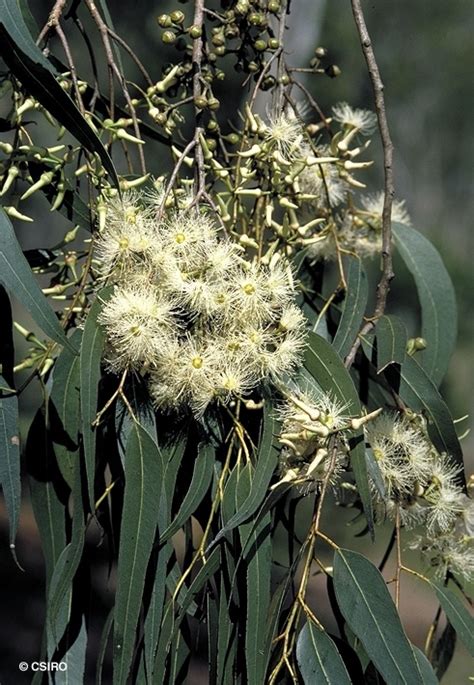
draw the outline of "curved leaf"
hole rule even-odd
[[[14,391],[8,392],[8,385],[1,375],[0,378],[0,480],[9,520],[10,549],[14,552],[16,535],[19,521],[21,498],[20,462],[20,447],[18,417],[18,398]]]
[[[4,210],[0,208],[0,283],[23,304],[42,331],[61,345],[68,347],[74,353],[74,348],[67,338],[47,300],[41,291],[17,241],[12,225]]]
[[[199,451],[194,467],[191,483],[178,512],[174,520],[166,529],[160,537],[160,543],[164,542],[174,535],[189,518],[194,512],[202,501],[209,488],[212,478],[215,459],[215,447],[209,444],[205,444]]]
[[[94,510],[95,452],[96,448],[96,431],[93,423],[97,415],[98,387],[100,376],[101,359],[105,340],[105,334],[102,328],[98,323],[98,317],[102,308],[112,293],[113,287],[111,286],[101,290],[91,307],[84,328],[80,356],[80,385],[81,389],[80,398],[83,444],[84,455],[88,488],[88,494],[91,510]]]
[[[50,415],[52,439],[54,444],[54,449],[61,474],[68,485],[72,488],[74,479],[74,463],[79,457],[80,407],[80,396],[79,392],[80,378],[79,357],[65,348],[55,362],[53,374],[53,384],[50,397]],[[82,332],[77,328],[71,339],[79,348]]]
[[[393,363],[402,364],[405,358],[407,338],[407,332],[404,323],[397,317],[384,315],[379,320],[375,328],[375,334],[377,341],[377,373],[381,373],[386,367]]]
[[[343,358],[347,356],[360,330],[367,303],[368,295],[368,286],[366,273],[361,260],[357,258],[349,258],[344,265],[348,265],[346,269],[347,290],[345,299],[342,308],[342,315],[333,342],[333,346],[337,353]]]
[[[245,522],[253,515],[264,500],[271,479],[277,465],[279,452],[280,451],[275,439],[276,425],[270,409],[265,406],[263,417],[263,430],[259,445],[258,452],[257,461],[250,487],[250,492],[240,507],[214,539],[214,544],[224,535],[231,530]]]
[[[412,649],[403,629],[396,609],[384,580],[377,568],[362,555],[345,549],[337,549],[334,558],[334,587],[338,604],[342,614],[352,630],[362,643],[367,653],[384,679],[390,684],[423,685],[423,680]]]
[[[350,685],[351,681],[343,661],[334,643],[326,632],[317,627],[308,621],[304,626],[300,633],[297,641],[296,652],[297,663],[305,685],[323,684],[328,685]]]
[[[98,154],[105,169],[109,172],[112,182],[118,187],[118,178],[110,156],[96,134],[80,112],[73,101],[55,79],[53,68],[31,37],[16,0],[0,0],[0,54],[9,68],[33,97],[41,104],[89,151]]]
[[[438,386],[446,373],[456,340],[457,332],[457,310],[454,289],[449,275],[439,254],[430,241],[416,230],[399,223],[394,223],[392,227],[395,243],[400,254],[415,280],[422,312],[422,336],[427,340],[427,348],[420,355],[423,367],[434,384]]]
[[[353,382],[341,359],[334,350],[331,344],[316,334],[310,332],[308,338],[308,345],[304,360],[304,366],[324,392],[326,392],[346,406],[351,414],[356,416],[361,414],[361,404]],[[350,460],[370,531],[373,532],[373,522],[372,501],[368,479],[363,432],[355,431],[351,440]]]
[[[143,594],[146,572],[158,523],[160,503],[160,492],[163,475],[163,466],[160,453],[151,436],[137,423],[130,433],[125,458],[125,486],[117,574],[117,585],[114,620],[114,685],[124,685],[127,681],[133,655],[138,620]]]
[[[413,645],[412,647],[414,652],[415,657],[420,671],[422,675],[424,685],[438,685],[439,682],[434,671],[432,666],[427,658],[423,652],[417,647]]]
[[[437,597],[450,623],[455,630],[458,637],[464,644],[474,658],[474,617],[470,615],[460,599],[455,593],[448,588],[438,583],[432,583],[436,593]]]

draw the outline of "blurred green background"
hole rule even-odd
[[[453,278],[459,305],[459,343],[442,389],[455,417],[473,413],[472,365],[473,318],[471,308],[474,282],[473,271],[472,191],[474,147],[473,124],[474,116],[472,35],[474,27],[474,6],[471,0],[389,0],[364,2],[364,10],[384,83],[389,120],[395,151],[396,189],[398,198],[405,199],[415,227],[424,232],[437,245]],[[352,17],[349,0],[292,0],[286,42],[290,64],[307,65],[317,45],[328,48],[331,61],[343,70],[339,78],[311,77],[304,82],[325,112],[337,101],[346,101],[355,106],[373,108],[370,84]],[[3,685],[30,682],[16,670],[19,660],[33,660],[38,654],[44,617],[42,555],[26,494],[18,541],[18,555],[26,573],[21,573],[7,554],[8,542],[6,521],[2,511],[2,554],[0,564],[4,618],[0,635],[0,680]],[[174,48],[162,46],[156,16],[176,8],[184,10],[190,24],[193,4],[142,0],[129,3],[110,0],[109,5],[118,32],[128,40],[151,73],[158,78],[161,66],[174,58]],[[89,542],[95,561],[93,568],[94,592],[90,600],[92,611],[90,633],[91,651],[96,648],[114,581],[107,578],[106,562],[97,546],[99,539],[98,531]],[[403,585],[402,608],[410,637],[420,646],[436,607],[422,589],[408,580]],[[39,201],[34,206],[35,225],[19,225],[18,233],[24,248],[52,246],[64,232],[65,224],[58,217],[51,220],[46,203]],[[414,285],[397,260],[391,306],[404,311],[405,318],[412,323],[412,333],[417,333],[417,312],[413,310]],[[222,89],[227,99],[221,111],[236,122],[238,105],[248,92],[240,87],[240,76],[231,69]],[[442,683],[448,685],[468,684],[468,676],[474,674],[474,667],[463,648],[458,646],[454,660]],[[342,544],[367,551],[367,538],[354,542],[348,522],[352,515],[341,508],[339,516],[326,524]],[[377,162],[367,175],[369,192],[382,188],[381,146],[374,137],[370,151]],[[147,155],[153,175],[165,172],[170,158],[157,147]],[[326,623],[331,627],[324,590],[316,580],[311,591]],[[37,389],[32,388],[22,401],[24,416],[30,417],[41,401]],[[53,4],[52,0],[37,0],[29,5],[42,26]],[[88,62],[81,43],[71,40],[80,76]],[[473,472],[473,440],[470,434],[464,441],[468,474]],[[206,664],[197,661],[192,683],[207,683]],[[380,531],[378,544],[367,553],[373,560],[379,559],[387,531]],[[59,46],[53,42],[57,55],[63,58]],[[22,312],[17,312],[22,322],[28,321]],[[265,101],[258,103],[263,112]]]

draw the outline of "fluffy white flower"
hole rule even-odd
[[[303,129],[298,119],[292,111],[286,112],[281,111],[275,114],[270,114],[269,119],[269,124],[265,127],[264,134],[265,139],[271,149],[275,149],[283,159],[289,162],[301,156],[301,148],[304,138],[304,134]]]
[[[382,217],[384,198],[384,192],[380,190],[380,192],[362,197],[361,202],[366,212],[371,215],[372,220],[375,222],[376,227],[381,228],[382,222]],[[406,208],[404,200],[395,200],[392,202],[391,221],[402,223],[406,225],[411,225],[411,220],[408,212]]]
[[[369,135],[374,131],[377,124],[377,118],[375,114],[368,110],[352,108],[351,106],[344,102],[337,104],[332,108],[335,120],[345,127],[351,128],[364,135]]]

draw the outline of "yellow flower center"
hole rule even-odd
[[[125,217],[127,222],[131,224],[136,224],[137,217],[137,213],[135,209],[127,209],[125,213]]]
[[[242,286],[243,293],[244,292],[246,295],[250,296],[254,294],[256,290],[254,285],[251,283],[247,283]]]
[[[376,461],[380,461],[384,459],[383,451],[378,448],[374,448],[373,451],[374,459],[375,457]]]
[[[125,237],[121,237],[119,241],[119,249],[123,251],[128,249],[129,245],[129,239]]]
[[[224,304],[226,300],[226,298],[224,294],[222,293],[216,296],[215,300],[217,304]]]
[[[175,235],[175,239],[176,243],[181,244],[185,242],[186,241],[186,237],[184,233],[179,233]]]
[[[192,359],[192,366],[196,369],[201,369],[203,365],[203,361],[202,357],[198,356],[197,356]]]
[[[238,385],[237,380],[233,377],[229,376],[224,379],[223,384],[224,389],[225,389],[229,391],[233,391],[237,389]]]
[[[130,327],[130,332],[133,336],[137,336],[140,335],[141,331],[141,327],[137,325],[134,325]]]

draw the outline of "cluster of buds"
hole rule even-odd
[[[309,391],[289,394],[284,404],[280,406],[278,414],[282,424],[279,441],[282,446],[280,465],[280,479],[272,488],[284,483],[301,486],[307,491],[317,488],[326,479],[332,484],[336,483],[347,464],[348,440],[351,432],[356,431],[379,415],[381,410],[352,419],[347,412],[347,407],[325,393]]]

